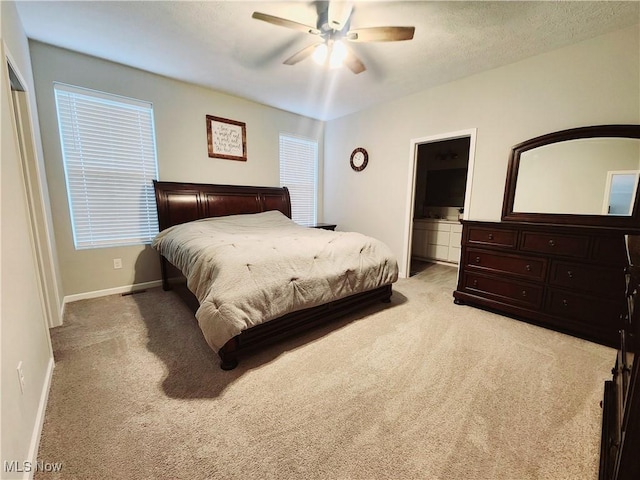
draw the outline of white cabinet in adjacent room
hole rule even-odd
[[[459,264],[462,228],[462,225],[457,221],[434,219],[414,219],[412,250],[412,256],[424,260],[434,260]]]

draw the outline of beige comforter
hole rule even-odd
[[[152,246],[173,264],[183,271],[189,288],[196,296],[200,304],[196,317],[209,345],[217,351],[230,339],[246,329],[286,314],[395,282],[398,276],[397,262],[387,246],[378,240],[354,232],[336,232],[299,226],[280,212],[270,211],[263,213],[212,218],[170,227],[157,235]]]

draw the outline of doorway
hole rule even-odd
[[[38,280],[40,287],[40,297],[48,328],[62,324],[60,298],[57,280],[55,272],[53,247],[50,242],[51,232],[47,218],[47,213],[41,179],[43,175],[38,164],[31,118],[28,93],[24,87],[25,83],[7,55],[6,62],[11,92],[12,105],[15,122],[15,130],[21,161],[22,176],[26,193],[27,206],[33,242],[32,246],[37,268]]]
[[[429,137],[425,137],[411,140],[411,162],[409,170],[409,180],[405,240],[406,238],[404,257],[405,275],[409,277],[431,263],[442,263],[454,266],[459,264],[461,231],[459,220],[468,218],[468,207],[472,185],[476,130],[472,129]]]

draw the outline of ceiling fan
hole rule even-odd
[[[323,41],[307,46],[282,62],[287,65],[294,65],[311,56],[316,63],[328,65],[334,67],[344,64],[354,73],[358,74],[366,70],[365,65],[345,43],[350,42],[385,42],[410,40],[414,37],[415,26],[391,26],[371,27],[351,29],[350,27],[353,10],[353,2],[328,2],[328,8],[319,9],[316,27],[309,26],[295,21],[259,12],[253,12],[252,18],[264,21],[275,25],[297,30],[319,37]]]

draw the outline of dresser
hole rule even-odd
[[[625,272],[627,261],[624,235],[618,231],[595,227],[580,227],[526,223],[463,221],[462,245],[458,284],[454,296],[456,303],[481,307],[546,327],[614,347],[619,345],[623,315],[626,311]]]
[[[636,480],[640,478],[640,358],[638,354],[640,350],[640,263],[636,258],[635,265],[630,265],[627,274],[627,312],[624,317],[616,359],[611,379],[605,382],[604,390],[600,462],[599,480]]]

